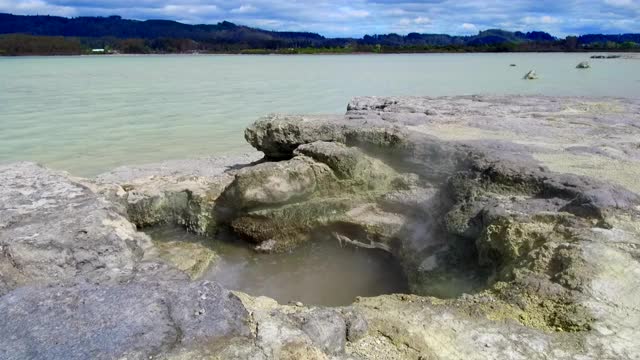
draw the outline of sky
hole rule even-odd
[[[588,33],[603,33],[614,34],[630,32],[640,33],[640,0],[500,0],[486,1],[428,0],[424,1],[402,0],[353,0],[349,1],[333,0],[274,0],[270,1],[258,0],[0,0],[0,12],[28,15],[56,15],[70,17],[119,15],[124,18],[144,20],[149,19],[169,19],[191,24],[216,23],[225,20],[240,24],[271,30],[310,31],[333,37],[360,37],[366,34],[398,33],[405,34],[410,32],[464,35],[475,34],[480,30],[498,28],[514,31],[542,30],[557,36],[577,35]]]

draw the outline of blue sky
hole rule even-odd
[[[640,32],[640,0],[505,0],[483,1],[428,0],[424,1],[400,0],[305,0],[301,1],[283,0],[268,1],[260,0],[49,0],[0,0],[0,12],[19,14],[46,14],[72,17],[79,16],[106,16],[115,14],[134,19],[170,19],[187,23],[215,23],[223,20],[273,30],[311,31],[320,33],[326,36],[360,36],[368,34],[393,32],[403,34],[411,32],[429,33],[474,34],[483,29],[496,28],[511,30],[543,30],[558,36],[588,33],[607,33]]]

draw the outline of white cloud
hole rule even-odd
[[[535,17],[531,16],[527,16],[522,19],[523,23],[528,25],[547,24],[556,24],[561,22],[561,20],[555,17],[554,17],[546,15],[545,16]]]
[[[162,7],[158,12],[166,16],[183,16],[186,14],[190,15],[194,15],[209,14],[218,12],[219,8],[215,5],[167,5]]]
[[[244,14],[253,13],[257,12],[258,9],[254,6],[250,4],[244,5],[246,4],[244,4],[239,7],[231,10],[230,11],[231,13],[238,14]]]
[[[541,20],[542,23],[547,24],[552,24],[559,23],[560,21],[559,19],[551,16],[542,16],[540,20]]]
[[[251,25],[252,25],[265,28],[274,29],[281,28],[284,24],[282,21],[269,19],[257,19],[253,21],[252,20]]]
[[[622,7],[630,6],[633,5],[633,1],[631,0],[605,0],[604,3],[608,5]]]
[[[416,18],[413,21],[413,23],[420,25],[422,25],[431,23],[431,19],[430,18],[421,16]]]
[[[76,9],[72,6],[54,5],[48,3],[44,1],[38,0],[15,1],[9,0],[0,0],[0,12],[5,12],[17,14],[36,15],[44,15],[71,16],[75,16],[78,14]]]
[[[495,0],[491,1],[477,0],[462,1],[454,0],[352,0],[348,2],[339,0],[134,0],[0,0],[0,12],[19,14],[45,14],[67,16],[106,16],[115,14],[132,19],[164,19],[184,21],[190,23],[216,23],[225,19],[236,23],[281,30],[312,31],[327,36],[360,36],[367,34],[422,32],[446,33],[459,35],[472,33],[482,29],[497,28],[514,31],[543,30],[562,37],[570,34],[640,32],[640,0],[543,0]],[[589,18],[590,22],[580,21]]]
[[[464,33],[474,33],[478,31],[478,29],[476,25],[471,23],[463,23],[460,27]]]
[[[364,10],[355,9],[348,7],[340,7],[339,10],[339,16],[341,17],[354,18],[364,18],[369,16],[371,12]]]
[[[432,20],[427,17],[420,16],[412,19],[407,18],[403,18],[398,21],[398,25],[402,26],[419,25],[423,25],[430,24]]]
[[[408,14],[409,13],[405,10],[403,9],[399,9],[395,8],[397,9],[390,9],[383,12],[387,15],[394,16],[403,16]]]

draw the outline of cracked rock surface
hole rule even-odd
[[[352,99],[344,116],[269,115],[247,128],[245,138],[260,152],[237,158],[179,161],[120,168],[92,179],[79,179],[29,163],[0,165],[0,341],[0,359],[18,359],[424,359],[640,359],[640,152],[640,99],[499,96],[433,97],[365,97]],[[169,222],[212,239],[220,231],[230,231],[254,245],[258,251],[289,251],[319,234],[357,246],[380,248],[394,255],[403,265],[412,293],[355,299],[351,305],[336,308],[279,304],[272,299],[228,291],[217,284],[197,278],[218,256],[204,244],[156,243],[139,229]]]

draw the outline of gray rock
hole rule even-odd
[[[277,162],[267,162],[240,170],[232,184],[228,187],[221,198],[221,203],[237,209],[230,222],[232,229],[242,237],[259,244],[256,249],[260,251],[287,251],[310,238],[309,234],[317,229],[322,228],[340,240],[359,246],[388,249],[396,232],[402,225],[404,219],[400,216],[382,211],[371,199],[392,190],[400,188],[405,189],[417,180],[417,176],[401,175],[382,161],[366,154],[362,150],[339,143],[320,141],[301,145],[294,152],[294,158]],[[353,235],[360,237],[353,241]]]
[[[317,190],[317,188],[333,176],[330,169],[325,165],[317,163],[305,157],[296,157],[291,160],[259,164],[239,171],[232,182],[224,193],[225,201],[235,207],[242,208],[263,205],[281,204],[296,200],[304,199]]]
[[[344,352],[347,331],[345,322],[340,313],[334,310],[324,309],[315,309],[297,315],[297,319],[301,324],[301,328],[309,337],[316,346],[323,351],[329,354],[338,354]]]
[[[581,69],[587,69],[591,67],[589,62],[587,61],[582,61],[584,62],[580,62],[576,67],[576,68]]]
[[[208,343],[223,337],[246,336],[250,335],[250,331],[247,325],[248,313],[237,296],[215,283],[206,281],[182,284],[174,287],[168,287],[171,316],[181,333],[180,343],[187,346],[194,343]]]
[[[3,359],[84,359],[88,358],[109,359],[129,355],[135,358],[144,358],[169,349],[172,343],[178,341],[179,335],[170,316],[168,307],[163,300],[163,294],[153,287],[146,288],[141,286],[101,287],[87,285],[71,288],[54,287],[45,289],[24,287],[0,298],[0,312],[4,320],[0,326],[1,339],[0,354]]]
[[[323,141],[300,145],[294,152],[294,154],[305,155],[329,166],[337,177],[341,179],[362,179],[370,183],[372,187],[379,186],[379,183],[389,182],[391,177],[395,174],[394,170],[384,163],[366,155],[359,149],[355,147],[348,147],[342,144],[333,142],[324,142]]]
[[[330,120],[341,118],[336,116],[284,115],[270,115],[254,123],[245,130],[245,138],[250,144],[270,158],[277,159],[283,159],[290,158],[292,153],[299,145],[316,141],[337,141],[343,138],[340,124]]]
[[[428,306],[424,297],[401,297],[399,302],[386,298],[367,299],[373,304],[364,316],[368,331],[349,340],[348,350],[365,358],[409,358],[421,356],[443,358],[452,353],[483,358],[528,358],[538,356],[512,339],[531,338],[537,349],[558,358],[618,356],[627,357],[635,346],[619,336],[613,341],[625,350],[604,350],[598,341],[576,348],[572,345],[576,339],[595,339],[589,329],[603,325],[593,312],[605,311],[607,319],[615,318],[615,311],[586,300],[579,294],[595,273],[608,274],[606,270],[580,254],[578,243],[587,246],[595,241],[589,229],[596,224],[605,228],[620,226],[626,237],[638,233],[637,221],[619,220],[620,214],[634,214],[639,208],[638,188],[631,179],[637,172],[638,149],[629,146],[632,136],[638,136],[638,102],[633,100],[566,98],[561,101],[542,97],[473,97],[447,98],[356,98],[350,103],[345,118],[339,122],[342,135],[329,142],[305,142],[298,134],[305,133],[306,124],[293,121],[289,128],[290,137],[280,133],[278,142],[297,147],[293,152],[327,164],[344,178],[350,177],[354,168],[354,145],[368,153],[374,153],[396,169],[408,168],[420,177],[404,190],[396,189],[381,195],[378,206],[404,214],[404,228],[397,232],[401,241],[390,248],[402,261],[415,291],[434,294],[437,289],[430,284],[441,275],[450,282],[466,281],[454,277],[453,265],[471,272],[479,270],[464,266],[479,260],[496,271],[488,283],[489,289],[479,294],[460,297],[455,306],[466,314],[483,314],[470,320],[447,312],[448,305]],[[625,165],[608,172],[599,172],[572,150],[567,155],[557,150],[577,135],[596,156],[614,157]],[[487,317],[509,319],[514,326],[491,322],[483,325],[492,335],[463,337]],[[414,327],[409,317],[433,314],[435,320],[417,321]],[[272,208],[270,222],[278,224],[278,210]],[[422,333],[425,321],[440,324]],[[602,146],[600,137],[604,134],[613,140]],[[346,172],[334,164],[344,160]],[[634,310],[631,323],[640,319]],[[623,260],[632,269],[639,265]],[[625,325],[619,322],[614,327],[621,330]],[[368,226],[364,232],[370,236],[373,232]],[[334,142],[344,142],[348,147],[341,147]],[[577,334],[564,336],[565,330]],[[456,325],[442,326],[452,320]],[[494,280],[503,285],[492,287]],[[610,159],[601,163],[608,167]],[[422,341],[433,337],[435,342]]]
[[[83,180],[89,187],[95,187],[94,191],[104,196],[114,186],[122,186],[120,196],[106,196],[112,201],[120,204],[129,220],[139,227],[151,226],[169,222],[184,227],[193,232],[205,235],[215,234],[216,228],[216,220],[213,213],[215,202],[226,187],[233,181],[235,171],[255,163],[263,156],[259,151],[247,154],[231,157],[206,158],[191,160],[175,160],[137,166],[124,166],[100,175],[91,181]]]
[[[523,78],[523,79],[527,80],[531,80],[538,79],[538,77],[535,71],[536,70],[531,70],[525,74]]]
[[[640,101],[631,99],[511,96],[434,97],[366,97],[353,99],[345,116],[276,116],[261,120],[247,130],[247,140],[267,154],[267,162],[215,169],[216,160],[124,170],[94,180],[76,179],[28,163],[0,167],[0,317],[0,358],[190,358],[313,359],[500,358],[636,358],[638,353],[640,246],[640,165]],[[137,223],[178,222],[193,230],[227,225],[264,246],[264,251],[288,250],[320,228],[337,239],[387,250],[401,261],[414,295],[402,294],[359,299],[352,305],[339,309],[279,305],[273,300],[229,292],[212,283],[189,281],[189,276],[157,258],[158,250],[127,218]]]
[[[137,165],[122,166],[96,176],[96,180],[101,183],[108,183],[127,184],[142,179],[165,177],[175,178],[186,177],[214,178],[230,170],[249,165],[259,160],[264,156],[259,152],[255,151],[249,153],[233,156],[220,156],[195,159],[169,160],[157,163]]]
[[[368,325],[365,317],[360,313],[354,310],[350,310],[345,314],[346,326],[346,336],[348,341],[354,342],[366,335],[368,329]]]
[[[132,181],[123,185],[126,191],[123,197],[128,219],[139,227],[144,227],[167,223],[182,226],[195,233],[206,235],[214,234],[216,222],[213,212],[216,202],[223,191],[235,179],[230,172],[211,177],[159,177],[143,178]]]
[[[0,277],[5,285],[11,287],[32,283],[53,283],[80,276],[99,282],[109,282],[131,275],[151,244],[147,236],[137,232],[134,226],[121,216],[113,205],[99,197],[88,188],[58,172],[51,171],[33,163],[17,163],[0,167],[0,200]]]
[[[3,320],[0,324],[0,356],[4,359],[112,359],[117,358],[146,359],[168,351],[175,347],[201,342],[205,343],[224,338],[249,335],[249,330],[245,323],[247,314],[239,300],[218,285],[207,283],[171,283],[157,284],[144,282],[116,286],[78,285],[72,287],[54,286],[45,288],[28,286],[16,290],[0,298],[0,314]]]

